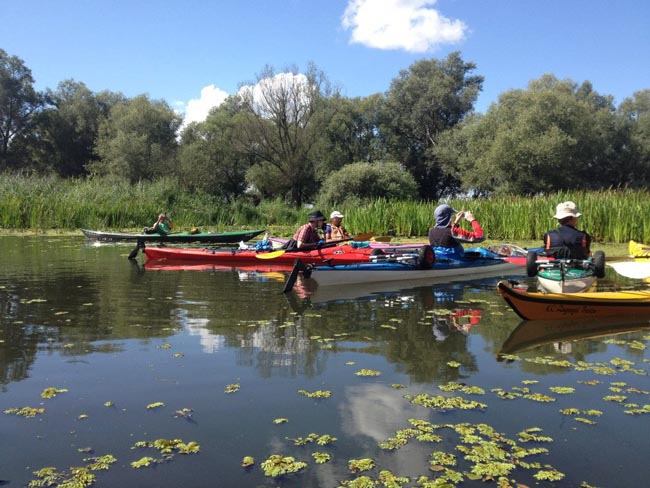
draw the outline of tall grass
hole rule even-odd
[[[126,230],[136,230],[152,224],[159,212],[166,211],[171,214],[176,228],[180,230],[195,227],[214,230],[273,227],[282,234],[290,234],[295,227],[305,222],[309,210],[292,208],[279,200],[263,202],[257,206],[245,201],[225,202],[205,194],[184,192],[173,179],[163,179],[156,182],[132,184],[116,179],[63,180],[59,178],[0,174],[0,229],[55,229],[72,230],[80,228]],[[595,192],[564,192],[528,198],[515,196],[470,200],[453,199],[447,203],[459,210],[472,210],[491,240],[537,240],[558,223],[552,217],[557,203],[568,200],[575,201],[583,213],[578,225],[600,242],[622,243],[632,239],[650,243],[650,192],[638,190],[608,190]],[[440,202],[398,202],[379,199],[362,204],[336,207],[346,215],[344,223],[353,234],[366,232],[403,237],[425,237],[433,221],[433,211]],[[320,207],[326,215],[335,208]]]

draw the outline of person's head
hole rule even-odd
[[[443,228],[448,226],[450,224],[452,215],[458,211],[454,209],[450,206],[446,204],[442,204],[437,207],[434,211],[435,227],[439,227]]]
[[[326,219],[324,215],[321,211],[317,210],[308,214],[308,218],[310,225],[311,223],[314,228],[317,228],[322,227]]]
[[[566,201],[561,203],[557,205],[555,214],[553,217],[557,219],[561,225],[563,225],[576,222],[578,217],[582,215],[578,210],[577,206],[574,202],[570,201]]]
[[[335,225],[340,225],[341,222],[344,217],[345,216],[341,213],[337,211],[333,211],[330,215],[330,221]]]
[[[159,222],[160,221],[164,221],[168,220],[168,217],[166,213],[160,213],[158,217]]]

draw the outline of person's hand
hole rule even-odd
[[[471,211],[467,211],[463,213],[465,218],[468,222],[472,222],[476,219]]]

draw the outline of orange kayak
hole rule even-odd
[[[565,293],[561,294],[530,292],[514,287],[510,282],[500,281],[497,285],[498,291],[513,310],[522,318],[528,320],[563,319],[569,318],[576,319],[608,317],[614,316],[625,317],[650,317],[650,291],[583,292],[579,293]]]

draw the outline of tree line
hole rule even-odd
[[[532,195],[579,189],[644,188],[650,182],[650,89],[642,89],[616,107],[613,96],[596,93],[589,81],[560,80],[551,73],[529,82],[528,88],[506,91],[482,115],[473,109],[484,80],[472,62],[464,61],[458,51],[444,58],[419,60],[397,74],[386,91],[365,97],[345,97],[314,64],[301,73],[295,66],[280,73],[267,66],[254,79],[211,111],[205,121],[182,126],[182,117],[165,102],[142,95],[131,98],[112,91],[92,92],[82,81],[64,80],[54,89],[37,92],[31,71],[21,59],[0,49],[0,172],[54,174],[63,178],[118,177],[133,183],[173,177],[184,191],[207,193],[228,203],[243,198],[255,201],[279,198],[293,205],[316,201],[326,204],[361,201],[373,198],[435,200],[452,195]]]

